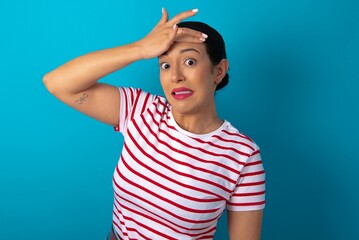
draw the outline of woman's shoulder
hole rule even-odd
[[[236,127],[232,125],[232,123],[226,120],[225,121],[225,125],[221,132],[221,133],[223,136],[223,138],[225,138],[234,143],[238,143],[238,144],[247,146],[249,148],[253,151],[255,151],[259,150],[259,146],[257,145],[253,139],[246,134],[241,131]]]
[[[128,98],[134,101],[137,99],[141,99],[141,98],[154,101],[154,100],[158,100],[163,103],[168,103],[166,98],[159,94],[153,93],[144,89],[136,87],[130,87],[122,86],[118,86],[119,91],[127,98]]]

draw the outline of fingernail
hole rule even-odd
[[[198,9],[194,9],[191,11],[197,13],[198,11]]]
[[[173,29],[176,29],[177,25],[178,24],[174,24],[173,27]]]
[[[206,39],[202,37],[199,38],[199,39],[204,42]]]
[[[202,33],[202,37],[204,38],[208,38],[208,35],[204,33]]]
[[[162,7],[162,14],[164,11],[164,7]]]

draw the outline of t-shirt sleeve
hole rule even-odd
[[[265,172],[263,166],[259,148],[256,145],[256,148],[249,157],[246,162],[242,170],[238,181],[233,193],[227,204],[227,209],[231,211],[245,211],[260,210],[265,207]]]
[[[127,130],[127,125],[134,117],[139,115],[145,111],[149,107],[153,101],[154,97],[155,96],[140,89],[121,87],[119,87],[120,99],[120,105],[119,118],[118,125],[114,127],[115,131],[123,133]]]

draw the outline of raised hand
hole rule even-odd
[[[172,19],[168,20],[168,13],[164,8],[162,11],[162,16],[160,20],[157,24],[147,36],[140,40],[136,43],[143,58],[151,58],[156,57],[162,54],[167,51],[174,42],[186,42],[199,43],[204,42],[207,36],[201,32],[186,28],[178,28],[177,24],[183,20],[190,17],[195,15],[199,11],[196,9],[180,13],[173,17]]]

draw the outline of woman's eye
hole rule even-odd
[[[196,64],[196,61],[193,59],[188,59],[185,61],[185,65],[192,66]]]
[[[171,66],[167,63],[161,63],[160,65],[161,69],[164,69],[165,70],[169,68]]]

